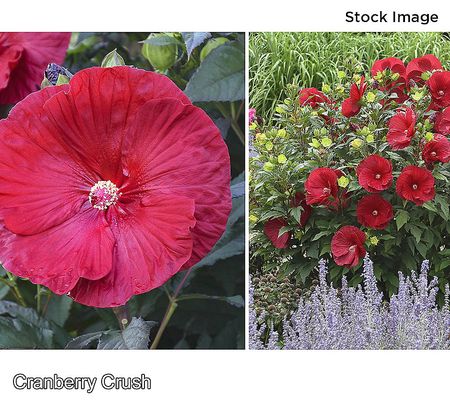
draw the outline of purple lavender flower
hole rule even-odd
[[[363,283],[357,287],[349,287],[344,275],[340,292],[326,281],[327,267],[323,259],[319,263],[319,283],[309,298],[300,298],[297,309],[290,318],[284,321],[282,335],[266,327],[261,316],[259,320],[253,308],[253,290],[251,285],[250,292],[250,349],[441,349],[450,349],[450,287],[446,286],[443,308],[438,307],[436,299],[438,288],[438,278],[428,279],[429,263],[426,259],[422,264],[419,276],[414,271],[409,278],[399,272],[399,292],[383,302],[383,295],[378,289],[373,270],[373,264],[368,255],[365,256],[363,270]]]

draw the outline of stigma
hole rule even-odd
[[[103,211],[107,210],[110,206],[115,205],[121,193],[119,191],[115,184],[108,180],[109,181],[98,181],[91,189],[89,195],[89,201],[91,205],[95,208]]]

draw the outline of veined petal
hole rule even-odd
[[[194,200],[183,197],[152,192],[139,203],[130,204],[124,212],[112,216],[112,224],[116,238],[116,245],[112,270],[108,275],[99,280],[82,279],[70,293],[74,300],[83,304],[98,307],[109,307],[123,305],[133,294],[139,294],[160,286],[176,273],[191,256],[193,241],[191,231],[195,224],[194,211]]]
[[[192,233],[194,241],[192,257],[184,268],[192,266],[207,254],[224,232],[231,207],[230,183],[230,167],[228,150],[217,128],[208,116],[200,108],[183,104],[178,100],[172,99],[150,100],[140,108],[130,129],[126,134],[123,145],[123,163],[129,179],[122,188],[124,196],[132,196],[136,190],[155,190],[195,199],[195,214],[196,224]]]
[[[16,235],[1,227],[0,246],[2,250],[2,257],[1,261],[5,268],[14,274],[29,279],[34,283],[46,286],[56,293],[61,294],[67,293],[76,283],[80,277],[91,279],[98,279],[110,272],[112,265],[112,258],[115,241],[114,236],[103,214],[86,204],[77,215],[61,224],[41,233],[30,236]]]

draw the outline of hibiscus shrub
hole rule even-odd
[[[369,253],[374,262],[374,272],[385,293],[392,294],[398,290],[398,271],[415,270],[421,259],[430,259],[430,274],[439,277],[441,295],[450,276],[450,233],[449,210],[450,178],[450,74],[434,55],[425,55],[406,63],[396,57],[377,60],[365,75],[344,69],[338,72],[339,80],[333,85],[323,85],[322,89],[289,87],[289,97],[275,109],[276,120],[266,123],[252,114],[250,123],[252,144],[250,163],[250,216],[253,265],[279,270],[281,276],[293,275],[308,286],[317,276],[316,266],[320,258],[328,258],[330,262],[330,279],[337,284],[346,273],[352,286],[363,281],[360,272],[364,254]]]

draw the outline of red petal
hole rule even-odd
[[[80,208],[82,203],[87,200],[90,185],[82,180],[87,174],[83,168],[76,164],[68,153],[53,139],[49,122],[45,116],[42,107],[46,100],[63,89],[63,87],[52,87],[35,93],[29,96],[13,108],[8,118],[0,122],[0,144],[2,148],[2,155],[0,159],[0,218],[4,219],[7,228],[17,234],[32,234],[44,231],[66,220],[75,214]]]
[[[44,107],[52,120],[59,130],[58,135],[62,144],[69,148],[84,164],[97,173],[102,180],[111,180],[119,187],[123,178],[121,162],[121,145],[126,127],[135,119],[138,108],[150,99],[170,97],[174,97],[185,103],[190,104],[186,96],[165,76],[158,74],[128,67],[99,68],[95,67],[81,71],[74,76],[70,83],[70,90],[66,93],[60,93],[49,100]]]
[[[111,270],[113,249],[115,240],[103,214],[86,204],[78,214],[64,223],[39,234],[28,236],[14,235],[3,228],[0,240],[0,246],[2,250],[2,259],[4,267],[16,275],[30,279],[33,283],[40,284],[48,287],[57,294],[67,293],[76,283],[81,276],[90,279],[98,279],[104,276]]]
[[[61,64],[64,60],[67,48],[71,37],[71,33],[65,32],[6,32],[0,34],[0,46],[8,47],[13,46],[19,46],[24,49],[20,62],[14,69],[11,74],[8,85],[4,90],[0,90],[0,104],[5,104],[14,103],[24,98],[29,94],[37,90],[43,78],[43,74],[45,69],[49,63],[54,63]],[[4,56],[0,54],[0,59]]]
[[[114,230],[117,242],[114,255],[113,267],[110,273],[102,279],[94,281],[82,279],[70,293],[74,300],[83,304],[98,307],[111,307],[125,304],[132,295],[143,293],[160,286],[173,276],[190,257],[193,243],[190,229],[195,225],[194,210],[194,201],[186,198],[172,195],[166,195],[155,192],[150,195],[140,203],[134,203],[125,215],[119,214],[113,217],[113,227],[117,222],[117,226]]]
[[[200,109],[190,105],[184,105],[179,101],[174,99],[150,100],[140,110],[126,135],[123,145],[124,170],[129,171],[130,178],[123,188],[124,194],[136,187],[139,181],[140,190],[160,190],[193,199],[195,200],[195,216],[197,223],[192,233],[194,240],[192,257],[183,268],[192,266],[207,254],[224,232],[231,208],[230,181],[230,167],[228,150],[217,128],[207,115]]]

